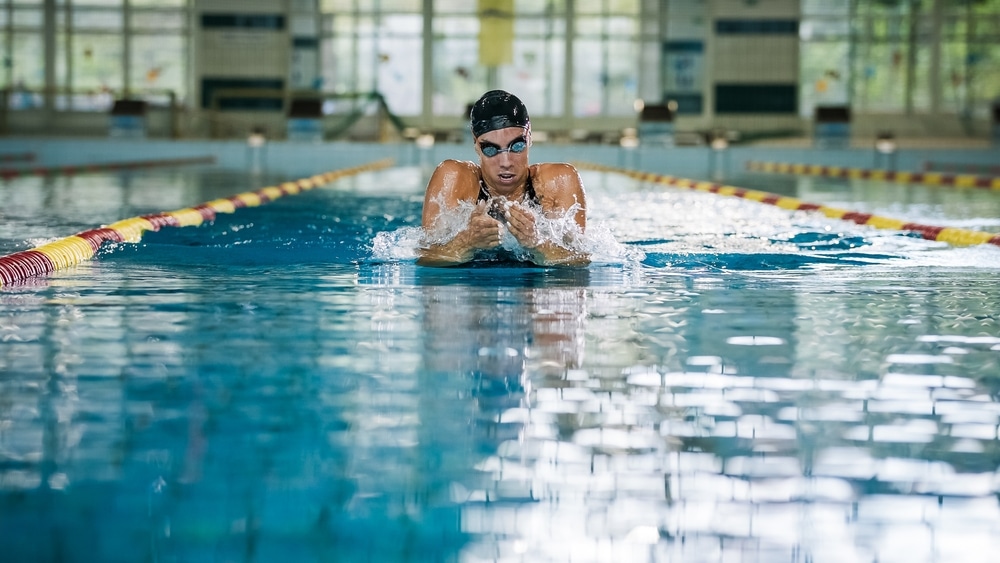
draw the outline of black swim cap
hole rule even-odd
[[[471,129],[474,136],[478,137],[487,132],[510,127],[528,127],[530,123],[526,107],[514,94],[501,90],[493,90],[484,94],[473,106],[470,112]]]

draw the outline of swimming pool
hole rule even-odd
[[[626,251],[609,243],[605,257],[586,269],[480,266],[449,269],[418,268],[397,245],[377,246],[418,223],[426,167],[402,167],[340,179],[329,186],[216,218],[213,224],[147,233],[138,244],[106,245],[96,260],[0,289],[0,552],[13,561],[270,561],[280,558],[301,561],[988,561],[1000,544],[998,449],[1000,370],[1000,247],[960,247],[730,197],[654,186],[614,173],[583,171],[594,231],[605,229]],[[1,184],[0,254],[138,214],[179,208],[283,180],[206,167],[55,178],[23,178]],[[989,191],[746,173],[728,180],[736,185],[927,223],[999,231],[1000,199]]]

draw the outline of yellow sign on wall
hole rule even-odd
[[[480,25],[479,42],[479,63],[485,66],[498,66],[513,63],[514,0],[478,0],[478,13]]]

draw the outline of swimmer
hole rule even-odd
[[[450,266],[472,261],[478,254],[500,248],[506,231],[510,233],[532,262],[539,265],[581,266],[590,263],[588,254],[573,249],[574,235],[579,239],[586,227],[586,205],[584,189],[577,170],[568,163],[543,163],[528,165],[528,154],[531,143],[531,128],[526,106],[515,96],[500,89],[484,93],[469,113],[478,163],[448,159],[438,165],[428,183],[425,194],[422,218],[423,230],[429,235],[442,232],[444,215],[455,212],[464,202],[475,207],[465,225],[452,236],[428,237],[419,252],[418,264],[432,266]],[[578,228],[558,236],[542,236],[538,227],[540,222],[561,218],[568,215]]]

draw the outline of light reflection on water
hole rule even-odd
[[[650,192],[609,175],[589,178],[593,216],[653,258],[647,262],[576,270],[488,267],[433,270],[404,262],[372,262],[338,243],[364,215],[367,235],[405,225],[420,200],[371,196],[362,181],[343,194],[317,194],[304,211],[291,204],[223,219],[214,227],[152,237],[139,248],[121,249],[72,270],[0,291],[0,530],[0,550],[14,560],[332,560],[731,561],[988,561],[1000,542],[998,455],[1000,340],[995,249],[966,251],[703,194]],[[247,251],[226,259],[234,235]],[[826,242],[824,249],[802,248],[802,237]],[[925,266],[928,253],[947,267]]]

